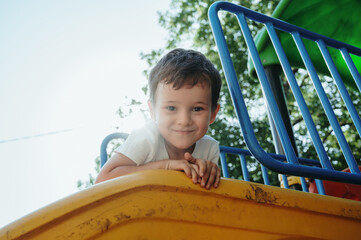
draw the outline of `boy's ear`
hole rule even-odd
[[[220,105],[218,103],[217,106],[215,110],[211,113],[210,124],[212,124],[215,120],[218,113],[220,109]]]
[[[155,120],[155,116],[153,108],[153,104],[151,100],[148,100],[148,106],[152,120],[154,121]]]

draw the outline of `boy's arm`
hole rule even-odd
[[[160,169],[173,170],[184,171],[187,176],[191,178],[194,183],[198,183],[198,174],[196,170],[189,161],[185,160],[161,160],[148,163],[139,166],[133,161],[131,159],[120,153],[116,152],[107,162],[103,167],[100,172],[95,182],[97,183],[117,177],[130,173],[143,170],[152,169]]]

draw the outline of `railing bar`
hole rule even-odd
[[[282,67],[289,82],[292,91],[298,104],[306,125],[310,133],[312,139],[315,146],[316,151],[321,161],[323,167],[329,169],[333,169],[331,163],[330,163],[323,145],[318,133],[311,116],[306,103],[301,92],[287,58],[276,32],[272,24],[267,22],[266,27],[279,59]]]
[[[220,147],[220,151],[221,151],[233,154],[242,154],[246,156],[252,156],[252,155],[249,150],[238,148],[225,146],[221,145]],[[300,163],[317,167],[322,167],[319,161],[316,160],[299,157],[298,160],[299,158]],[[287,160],[285,156],[283,155],[272,153],[267,153],[276,160],[286,162]]]
[[[245,181],[250,181],[249,174],[248,170],[247,165],[246,159],[244,154],[239,154],[241,166],[242,170],[243,178]]]
[[[227,82],[228,86],[235,109],[238,120],[242,130],[242,135],[249,135],[251,139],[250,142],[254,145],[259,145],[255,138],[255,137],[251,121],[250,120],[247,108],[244,101],[242,93],[239,86],[237,76],[233,64],[224,35],[220,21],[218,15],[218,11],[214,4],[209,11],[209,16],[211,24],[213,34],[218,50],[221,62]]]
[[[227,165],[226,157],[224,152],[220,152],[220,156],[222,169],[223,177],[228,178],[229,178],[228,166]]]
[[[361,56],[361,49],[352,45],[344,43],[317,33],[312,32],[308,30],[291,24],[286,22],[257,12],[252,10],[232,3],[224,2],[215,3],[223,10],[230,12],[237,15],[241,12],[248,18],[263,24],[267,23],[272,21],[276,28],[286,32],[290,32],[295,31],[300,32],[302,36],[310,40],[315,41],[319,39],[323,39],[328,45],[335,48],[346,47],[350,53],[355,54],[353,55]]]
[[[330,71],[332,76],[336,83],[348,109],[355,124],[356,128],[359,122],[360,124],[358,131],[360,135],[361,131],[361,125],[359,117],[354,107],[345,87],[337,70],[335,66],[328,50],[323,40],[318,40],[317,43],[324,59],[325,59],[327,65]],[[349,146],[344,135],[340,126],[333,111],[331,105],[329,105],[330,110],[325,113],[329,118],[329,120],[346,159],[348,165],[352,173],[360,173],[359,169]],[[357,116],[358,120],[356,119],[355,112]]]
[[[239,13],[237,16],[244,38],[249,50],[251,56],[254,63],[255,69],[260,81],[267,100],[268,105],[271,110],[272,117],[278,130],[279,135],[288,161],[295,164],[299,164],[294,150],[290,143],[290,139],[283,123],[282,118],[277,105],[269,83],[266,76],[264,69],[255,44],[247,23],[243,13]]]
[[[320,195],[326,195],[325,189],[324,188],[323,181],[318,179],[315,179],[317,190]]]
[[[317,42],[320,49],[322,48],[321,52],[324,58],[332,76],[337,86],[343,100],[349,112],[352,119],[359,134],[360,137],[361,135],[361,120],[356,110],[349,94],[345,86],[333,60],[324,42],[325,41],[320,40]]]
[[[266,185],[270,185],[269,177],[268,175],[268,171],[266,167],[261,164],[262,178],[263,176],[264,184]]]
[[[361,77],[352,59],[349,54],[349,53],[346,48],[345,49],[344,47],[340,49],[342,55],[353,77],[360,92],[361,92]]]
[[[309,192],[308,188],[307,183],[304,177],[300,177],[301,184],[303,192]]]
[[[282,180],[284,185],[284,188],[289,189],[289,186],[287,176],[284,174],[280,175],[282,176]]]
[[[327,97],[323,90],[322,85],[317,74],[313,64],[308,53],[300,36],[298,32],[292,32],[292,36],[298,49],[309,75],[312,81],[319,96],[321,96]],[[304,116],[306,125],[308,128],[315,147],[317,153],[319,157],[323,168],[333,169],[326,152],[324,146],[312,119],[311,115],[307,108],[307,112],[301,114]],[[322,101],[321,97],[320,97],[321,101]]]
[[[104,166],[108,159],[107,147],[110,142],[114,139],[122,139],[126,140],[129,134],[125,133],[119,133],[118,132],[110,134],[104,138],[101,144],[100,151],[100,167],[102,167]]]

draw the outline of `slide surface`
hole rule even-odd
[[[94,186],[67,197],[28,215],[0,229],[0,240],[11,239],[146,239],[304,239],[360,239],[361,227],[361,203],[356,201],[285,189],[232,179],[222,179],[218,189],[206,190],[195,184],[181,172],[160,170],[154,170],[135,173],[114,179]]]

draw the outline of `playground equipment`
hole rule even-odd
[[[327,98],[303,43],[303,38],[316,41],[340,90],[359,133],[360,118],[348,98],[342,81],[328,53],[328,48],[340,49],[356,86],[360,86],[359,64],[353,60],[361,57],[361,49],[303,29],[230,3],[217,2],[208,10],[221,60],[240,124],[248,149],[244,150],[221,146],[221,157],[223,176],[219,188],[206,190],[194,184],[181,172],[160,170],[139,172],[114,179],[98,184],[41,209],[0,229],[0,240],[11,239],[112,239],[116,238],[133,239],[317,239],[359,239],[361,231],[361,202],[317,194],[307,193],[308,189],[305,178],[300,178],[304,192],[268,186],[267,168],[279,173],[317,179],[318,191],[324,191],[322,181],[327,180],[350,184],[358,188],[361,184],[361,174],[344,135],[332,113],[332,108],[327,107]],[[242,34],[247,44],[255,70],[263,88],[275,127],[274,131],[279,137],[280,148],[285,154],[274,154],[265,152],[260,146],[255,136],[231,61],[218,16],[218,11],[226,11],[235,15],[240,23]],[[291,141],[269,83],[257,50],[256,45],[248,29],[247,21],[257,21],[265,25],[276,53],[297,100],[318,154],[319,160],[304,159],[299,157]],[[345,156],[350,172],[335,171],[319,139],[318,134],[293,74],[287,56],[282,47],[275,29],[291,34],[316,88]],[[245,181],[228,179],[226,158],[228,154],[240,155]],[[246,160],[251,155],[256,158],[262,165],[264,184],[248,182]],[[102,166],[107,159],[106,146],[112,138],[127,138],[126,134],[117,133],[106,138],[102,145]],[[284,175],[284,185],[288,183]]]
[[[263,164],[274,171],[293,175],[324,179],[357,184],[361,184],[360,170],[338,122],[331,105],[303,42],[303,38],[317,42],[327,64],[345,102],[359,135],[361,135],[361,120],[340,77],[327,48],[332,47],[341,51],[350,69],[354,74],[355,80],[361,87],[361,78],[349,53],[361,57],[361,50],[349,45],[308,31],[281,21],[229,3],[218,3],[213,5],[210,10],[210,20],[229,88],[246,144],[253,156]],[[243,98],[227,45],[217,13],[220,9],[234,13],[239,21],[242,33],[246,42],[265,96],[274,123],[287,159],[287,164],[275,160],[261,148],[255,136],[246,105]],[[271,87],[266,75],[255,44],[245,18],[265,24],[275,50],[306,124],[323,168],[318,168],[301,165],[292,145]],[[320,100],[341,147],[351,171],[350,173],[334,171],[318,133],[314,122],[296,80],[284,50],[276,32],[277,29],[291,34],[313,82]]]

